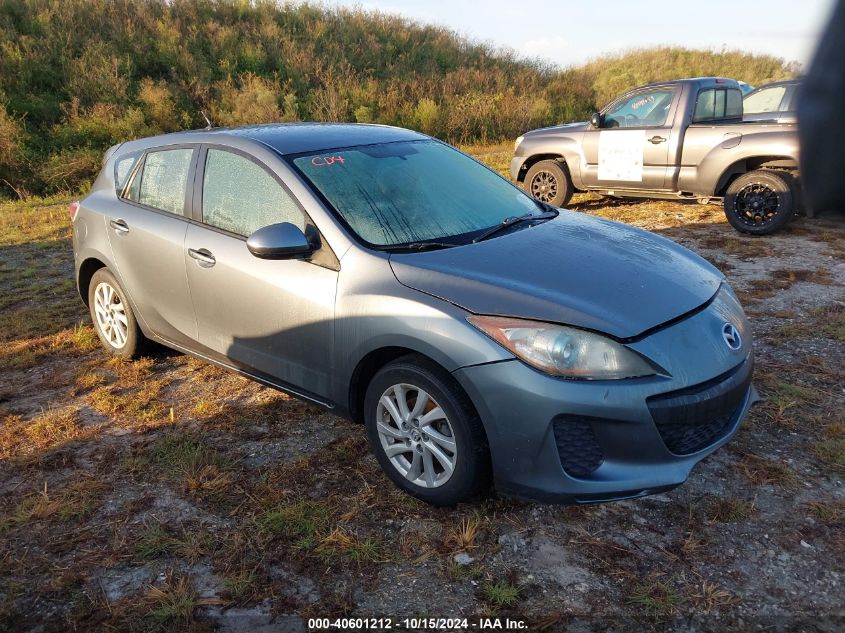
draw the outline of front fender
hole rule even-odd
[[[523,180],[528,167],[538,160],[556,157],[563,158],[567,164],[575,188],[582,188],[582,167],[586,162],[581,142],[582,132],[565,132],[550,130],[541,133],[525,135],[523,140],[516,149],[510,168],[510,173],[513,180],[519,183]]]

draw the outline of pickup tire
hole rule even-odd
[[[724,210],[728,221],[737,231],[755,235],[768,235],[780,230],[791,220],[795,212],[792,178],[789,174],[773,170],[760,169],[746,173],[735,179],[727,189],[724,200]]]
[[[562,207],[570,201],[574,191],[574,187],[566,164],[555,160],[542,160],[531,166],[526,174],[523,184],[524,190],[530,195],[541,201],[556,207]]]

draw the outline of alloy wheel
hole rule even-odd
[[[558,192],[558,182],[555,175],[548,171],[539,171],[533,177],[530,184],[530,193],[536,198],[544,202],[548,203],[556,197]]]
[[[128,321],[124,304],[114,287],[105,282],[101,282],[95,289],[94,298],[94,310],[98,328],[103,336],[113,347],[120,349],[125,346],[128,338]]]
[[[400,383],[389,387],[381,396],[376,413],[377,429],[381,445],[391,463],[403,477],[412,483],[425,488],[436,488],[446,483],[453,474],[458,455],[454,432],[445,412],[430,394],[415,385]]]

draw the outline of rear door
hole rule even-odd
[[[589,126],[583,137],[584,161],[583,182],[587,187],[606,189],[610,188],[659,190],[664,188],[665,177],[668,164],[668,153],[672,132],[674,108],[679,92],[674,85],[642,89],[625,95],[605,109],[603,127],[599,129]]]
[[[184,259],[184,240],[188,225],[186,210],[190,208],[191,188],[188,184],[196,159],[197,149],[189,144],[153,149],[145,152],[136,165],[127,186],[119,194],[119,200],[106,217],[106,227],[120,280],[145,325],[157,335],[179,344],[190,344],[196,337],[196,326],[188,290]],[[127,168],[126,162],[117,161],[116,171]]]
[[[316,231],[299,204],[277,176],[254,157],[227,147],[209,146],[203,148],[198,167],[197,189],[202,195],[194,204],[194,221],[187,231],[185,256],[189,285],[197,320],[199,342],[213,354],[239,366],[272,377],[277,383],[319,396],[328,395],[333,353],[334,309],[338,267],[324,262],[337,260],[332,257],[283,260],[268,260],[255,257],[247,249],[246,238],[257,229],[274,223],[291,222],[310,234]]]

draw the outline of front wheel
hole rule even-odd
[[[525,191],[538,200],[557,207],[564,207],[570,200],[575,190],[566,164],[555,160],[542,160],[531,166],[525,176],[524,185]]]
[[[728,188],[724,200],[724,209],[728,221],[737,231],[757,235],[766,235],[776,232],[787,224],[795,213],[794,199],[790,176],[773,170],[756,170],[742,175],[732,182]]]
[[[370,446],[384,471],[397,486],[413,496],[436,506],[451,506],[481,493],[490,486],[490,461],[486,438],[481,422],[470,401],[451,377],[437,366],[422,357],[409,355],[392,362],[377,372],[369,384],[365,398],[365,420]]]

